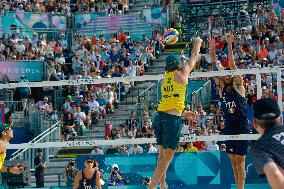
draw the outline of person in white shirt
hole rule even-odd
[[[277,51],[276,48],[274,44],[272,44],[271,43],[270,48],[268,55],[269,59],[270,62],[274,60],[276,57],[278,53],[278,49]]]
[[[5,50],[5,46],[2,41],[1,39],[0,42],[0,52],[3,52]]]
[[[88,103],[88,105],[92,114],[93,115],[97,114],[100,106],[98,102],[95,100],[95,96],[93,95],[92,94],[91,99]]]
[[[103,155],[104,154],[103,150],[98,148],[98,146],[94,146],[93,150],[91,151],[91,155]]]
[[[137,76],[137,67],[134,65],[132,60],[129,60],[129,66],[127,68],[127,72],[129,75],[130,76]]]
[[[205,141],[205,144],[207,148],[207,151],[219,151],[219,147],[216,141]],[[208,131],[208,136],[211,136],[213,133],[211,129],[209,130]]]
[[[74,114],[74,118],[77,122],[79,125],[84,125],[84,123],[86,120],[86,115],[83,111],[82,113],[81,110],[80,106],[77,106],[77,110]]]
[[[156,147],[151,143],[149,143],[149,149],[148,154],[154,153],[158,153],[158,151]]]
[[[207,150],[208,151],[219,151],[219,147],[217,143],[215,142],[217,141],[206,141],[205,146],[206,144]]]
[[[261,65],[255,62],[257,61],[253,60],[252,60],[250,64],[247,66],[250,68],[261,68]]]
[[[59,117],[57,113],[57,109],[55,107],[52,112],[51,119],[55,121],[59,121]]]
[[[181,129],[181,133],[184,135],[189,135],[189,126],[184,123],[183,124]]]
[[[64,65],[65,63],[65,59],[62,53],[60,53],[60,55],[55,58],[55,62],[61,65]]]
[[[136,154],[143,153],[143,148],[137,144],[135,144],[131,147],[130,148],[128,152],[130,154]]]
[[[62,32],[62,34],[60,34],[60,39],[58,41],[62,47],[64,51],[66,48],[67,50],[68,44],[66,39],[65,41],[65,36]]]
[[[19,39],[18,44],[16,44],[16,50],[17,52],[22,54],[23,53],[24,53],[26,49],[23,43],[22,39]]]

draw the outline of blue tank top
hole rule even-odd
[[[234,131],[246,131],[250,129],[250,126],[249,121],[247,117],[248,105],[245,98],[243,97],[233,88],[231,92],[229,93],[224,89],[222,94],[221,103],[221,107],[224,114],[224,118],[226,130],[228,129]]]

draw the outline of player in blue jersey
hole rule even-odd
[[[246,134],[250,133],[251,127],[248,120],[246,116],[248,107],[245,97],[245,88],[243,84],[243,77],[239,75],[237,76],[228,76],[216,78],[216,85],[218,89],[221,100],[221,106],[224,113],[225,126],[224,133],[226,135],[231,135]],[[248,152],[249,141],[226,141],[227,152],[229,155],[234,174],[236,184],[238,189],[244,189],[246,175],[245,166],[245,157]],[[235,64],[233,53],[233,48],[234,36],[232,32],[226,39],[228,46],[229,69],[233,70],[237,70],[237,66]],[[213,37],[209,39],[210,55],[212,60],[213,67],[217,68],[216,67],[216,60],[217,62],[215,51],[216,44]]]

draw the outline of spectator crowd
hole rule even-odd
[[[107,14],[122,14],[128,10],[129,6],[128,1],[122,0],[113,1],[93,0],[64,0],[60,1],[54,0],[37,0],[39,1],[33,0],[4,0],[0,2],[0,9],[1,15],[5,15],[6,12],[11,11],[19,13],[27,12],[38,13],[50,13],[65,14],[69,14],[72,12],[78,12],[91,13],[104,12]]]
[[[74,34],[71,48],[69,48],[67,39],[64,33],[60,34],[58,38],[52,37],[50,41],[46,39],[46,34],[39,35],[35,33],[31,36],[21,36],[17,32],[10,34],[4,33],[0,41],[0,60],[38,60],[46,62],[52,70],[46,80],[62,80],[114,78],[128,76],[143,76],[157,57],[157,53],[163,49],[163,37],[158,30],[151,40],[145,35],[141,36],[141,41],[131,41],[130,37],[121,29],[117,35],[112,35],[108,40],[101,35]],[[109,140],[126,138],[130,139],[137,138],[154,138],[152,119],[156,112],[155,108],[143,112],[141,118],[133,111],[125,123],[118,126],[112,125],[111,120],[107,120],[107,115],[115,112],[119,107],[119,100],[122,100],[135,84],[134,82],[126,82],[122,83],[86,85],[78,86],[64,86],[62,92],[63,101],[58,108],[52,97],[54,87],[44,87],[41,97],[35,100],[38,110],[56,121],[62,120],[61,140],[75,140],[77,135],[84,135],[87,130],[92,130],[105,119],[105,139]],[[210,35],[215,37],[218,61],[216,65],[219,70],[223,70],[228,67],[227,46],[225,39],[229,32],[234,32],[236,37],[234,44],[234,56],[237,66],[241,69],[245,69],[283,66],[284,62],[283,44],[284,40],[283,15],[279,19],[272,10],[259,9],[250,19],[248,23],[239,28],[229,29],[217,27],[213,28],[211,32],[204,31],[202,38],[207,39]],[[182,136],[204,136],[219,135],[223,133],[224,121],[219,103],[219,96],[213,79],[210,93],[212,98],[208,100],[209,107],[204,107],[202,103],[187,105],[183,113],[183,126],[181,130]],[[69,13],[72,7],[69,1],[53,1],[11,0],[0,2],[0,11],[21,11],[41,13],[51,12],[58,13]],[[102,149],[97,145],[92,150],[91,155],[114,154],[127,154],[158,153],[158,148],[152,143],[144,145],[132,145],[108,146]],[[89,1],[79,0],[75,7],[76,11],[83,12],[123,11],[124,1],[104,3],[100,1]],[[188,143],[180,142],[177,152],[217,151],[226,151],[226,146],[223,142],[211,141],[197,141]],[[277,81],[275,76],[270,74],[261,74],[262,96],[277,99]],[[194,71],[210,71],[215,68],[210,59],[207,41],[205,39]],[[245,75],[244,84],[246,88],[248,105],[252,105],[256,98],[256,80],[254,75]],[[114,164],[109,177],[114,186],[121,182],[118,165]],[[68,172],[73,165],[66,168]],[[182,19],[178,17],[178,24]]]
[[[57,38],[46,39],[46,35],[34,33],[32,37],[27,36],[21,37],[15,33],[9,35],[4,33],[0,41],[0,59],[5,60],[40,60],[45,62],[52,68],[52,73],[48,76],[47,80],[78,79],[86,80],[91,79],[112,78],[128,76],[143,76],[155,59],[163,46],[163,37],[159,30],[150,40],[146,35],[141,36],[141,41],[131,41],[130,37],[122,29],[115,35],[111,35],[109,39],[105,39],[103,35],[93,36],[74,34],[71,48],[69,48],[66,37],[63,33]],[[236,38],[234,44],[234,56],[237,66],[242,69],[282,66],[284,62],[283,48],[284,34],[282,20],[276,16],[272,10],[260,9],[239,28],[231,29],[222,28],[217,25],[209,32],[203,31],[204,42],[201,48],[199,58],[194,71],[212,71],[214,66],[211,62],[206,38],[210,35],[215,37],[218,60],[216,64],[219,71],[228,68],[227,47],[225,39],[229,32],[234,32]],[[83,135],[88,130],[94,129],[108,114],[112,114],[119,106],[119,100],[122,100],[135,84],[134,82],[123,82],[125,83],[72,86],[64,86],[62,93],[64,102],[62,107],[53,107],[52,91],[54,87],[44,87],[41,99],[37,99],[37,108],[44,113],[48,114],[52,119],[57,120],[61,119],[63,124],[62,133],[62,140],[73,140],[78,135]],[[208,111],[203,110],[203,104],[194,104],[192,109],[188,104],[184,113],[185,118],[182,130],[182,135],[209,135],[222,133],[223,123],[222,113],[218,104],[219,96],[213,79],[212,81],[211,92],[210,107],[205,107]],[[141,118],[137,118],[133,111],[129,119],[122,125],[113,127],[111,121],[105,121],[105,139],[154,137],[151,119],[155,114],[155,110],[143,112]],[[268,74],[262,74],[262,96],[277,99],[277,81],[274,75]],[[201,142],[180,144],[179,151],[206,150],[220,150],[224,143],[208,142]],[[247,98],[250,105],[256,100],[256,80],[254,75],[245,75],[244,84],[247,90]],[[126,146],[119,147],[110,147],[110,152],[137,153],[146,151],[138,146]],[[183,56],[180,61],[185,61]],[[105,149],[105,153],[109,150]]]

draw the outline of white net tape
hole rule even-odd
[[[84,80],[69,80],[53,81],[31,82],[12,83],[6,84],[0,84],[0,89],[8,88],[27,87],[36,87],[57,86],[73,85],[92,84],[113,83],[123,82],[138,81],[156,81],[160,80],[164,78],[164,74],[160,74],[158,75],[152,75],[136,76],[132,76],[113,78],[92,79]],[[189,76],[189,78],[198,78],[219,77],[229,75],[238,75],[253,74],[272,73],[276,73],[284,69],[284,68],[280,67],[274,67],[272,68],[264,68],[260,69],[256,68],[252,69],[228,70],[217,71],[203,72],[192,72]]]
[[[156,138],[137,138],[135,139],[127,139],[105,140],[98,140],[82,141],[78,141],[56,142],[34,143],[11,144],[7,144],[7,149],[16,149],[37,148],[49,148],[70,147],[89,147],[98,146],[113,145],[118,146],[128,144],[137,144],[156,143]],[[180,142],[185,142],[206,141],[215,141],[236,140],[256,140],[261,136],[257,134],[242,134],[240,135],[223,135],[201,136],[193,136],[193,135],[182,137],[180,138]]]
[[[17,149],[40,148],[47,148],[70,147],[89,147],[94,146],[113,145],[117,146],[125,144],[135,144],[156,143],[156,138],[138,138],[136,139],[127,139],[105,140],[76,141],[58,142],[33,143],[11,144],[7,144],[7,149]],[[54,81],[32,82],[14,83],[4,84],[0,84],[0,89],[8,88],[25,87],[34,87],[55,86],[74,85],[91,84],[114,83],[122,82],[139,81],[158,81],[164,78],[164,73],[159,75],[150,75],[130,77],[109,78],[84,80],[68,80]],[[263,73],[277,73],[277,78],[281,77],[281,72],[284,68],[280,67],[274,67],[272,68],[253,69],[231,70],[214,71],[206,72],[192,72],[189,76],[189,78],[199,78],[220,77],[228,75],[237,75],[254,74],[259,75]],[[257,134],[243,134],[239,135],[223,135],[201,136],[191,136],[181,137],[180,142],[208,141],[215,141],[238,140],[257,140],[260,136]],[[279,99],[280,103],[282,99],[282,94],[279,94],[281,98]],[[281,85],[278,83],[279,87]]]

